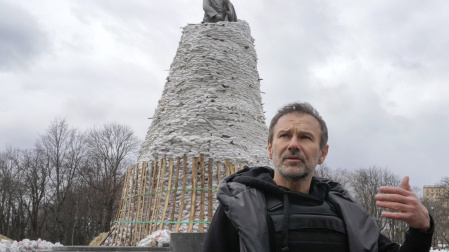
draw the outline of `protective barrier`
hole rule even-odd
[[[206,232],[213,216],[213,212],[217,205],[216,196],[219,181],[223,178],[242,169],[243,165],[226,161],[225,163],[215,162],[210,157],[206,162],[204,155],[188,159],[185,154],[182,158],[178,157],[175,161],[171,158],[148,163],[144,162],[129,169],[126,174],[121,199],[113,227],[109,235],[107,243],[110,246],[134,246],[148,235],[157,230],[168,230],[172,232]]]

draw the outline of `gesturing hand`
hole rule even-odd
[[[430,229],[430,219],[428,211],[417,196],[413,193],[409,184],[409,177],[405,176],[402,181],[401,186],[402,188],[397,187],[381,186],[380,188],[381,194],[376,194],[376,205],[380,207],[386,208],[397,211],[397,212],[382,211],[382,216],[391,219],[404,221],[414,228],[425,232]]]

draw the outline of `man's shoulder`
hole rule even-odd
[[[239,180],[243,177],[245,178],[249,178],[259,180],[261,180],[272,183],[273,182],[274,170],[267,166],[265,166],[251,167],[246,166],[241,170],[224,178],[223,181],[228,183],[231,182],[235,182]]]
[[[344,199],[351,202],[355,202],[354,201],[350,194],[340,183],[328,178],[318,177],[314,176],[312,179],[312,183],[316,185],[324,185],[328,188],[329,192],[330,195],[334,195]]]
[[[329,186],[329,190],[331,191],[338,192],[346,192],[346,189],[338,182],[332,180],[332,179],[321,177],[313,176],[312,181],[312,183],[319,184],[325,184]]]
[[[246,189],[252,188],[261,191],[272,191],[276,192],[283,189],[279,188],[273,180],[274,172],[272,168],[265,166],[253,167],[249,167],[245,166],[243,169],[223,179],[220,183],[219,187],[219,191],[228,195],[234,195]]]

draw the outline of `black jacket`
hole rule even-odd
[[[274,173],[271,168],[263,167],[257,167],[255,168],[246,168],[224,179],[220,184],[219,200],[221,204],[217,209],[208,231],[204,246],[203,251],[207,252],[212,251],[242,251],[241,237],[239,231],[242,235],[242,230],[247,229],[246,221],[251,222],[249,218],[253,215],[258,215],[247,211],[241,211],[244,219],[239,222],[245,225],[238,224],[229,218],[229,202],[226,202],[227,199],[220,199],[220,195],[231,195],[230,200],[233,201],[235,196],[240,192],[235,185],[244,185],[239,188],[254,188],[265,193],[278,194],[292,193],[287,189],[276,185],[272,178]],[[419,252],[429,251],[433,232],[433,223],[430,231],[425,233],[415,229],[410,228],[406,235],[406,240],[402,247],[393,242],[379,232],[376,226],[370,223],[368,226],[371,231],[366,232],[366,226],[361,226],[353,225],[353,216],[351,216],[349,224],[354,230],[348,233],[349,242],[356,240],[355,242],[369,240],[374,241],[366,243],[376,243],[371,245],[368,244],[366,248],[352,249],[352,251],[386,251],[384,252],[400,251],[404,252],[409,251]],[[330,192],[331,196],[338,201],[332,203],[343,205],[337,207],[341,212],[350,211],[357,206],[346,191],[338,183],[325,179],[313,178],[311,187],[311,191],[324,184]],[[366,216],[366,211],[364,216],[357,216],[362,219],[367,219],[362,222],[372,222],[371,218]],[[254,237],[264,237],[264,231],[263,231],[254,235]],[[262,247],[266,247],[267,242],[262,239],[256,242],[263,243]],[[250,251],[255,250],[250,247],[243,245],[245,251]],[[345,217],[345,213],[342,213],[343,219],[347,222]],[[365,232],[365,237],[358,234]],[[251,199],[254,198],[254,192],[252,192]],[[256,230],[252,229],[251,233]]]

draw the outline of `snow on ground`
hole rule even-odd
[[[35,240],[24,239],[24,240],[18,242],[16,241],[12,242],[8,240],[2,239],[0,243],[0,252],[12,252],[25,251],[29,251],[39,249],[48,249],[52,247],[57,247],[64,246],[58,242],[58,243],[54,244],[50,242],[44,240],[38,239],[37,241]]]

